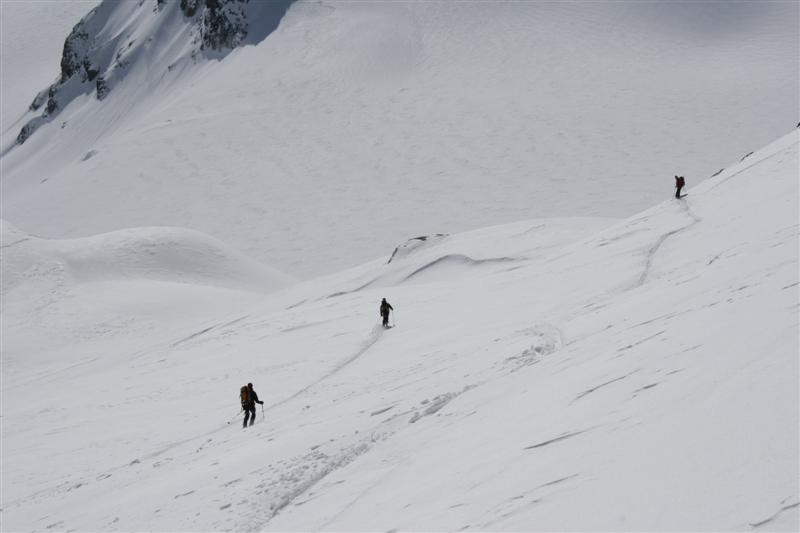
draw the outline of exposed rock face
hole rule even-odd
[[[202,15],[200,23],[201,41],[201,49],[209,48],[215,50],[238,47],[247,35],[248,27],[246,8],[250,0],[205,0],[206,8]]]
[[[49,88],[39,92],[34,99],[28,108],[32,111],[37,111],[44,103],[48,97],[48,92]]]
[[[99,100],[103,100],[108,93],[109,90],[106,84],[104,77],[101,76],[96,79],[96,95]]]
[[[202,0],[180,0],[180,8],[184,14],[188,17],[193,17],[196,13],[199,5]]]
[[[64,83],[74,75],[79,74],[85,79],[88,75],[91,63],[89,58],[89,54],[91,46],[90,36],[85,29],[85,18],[77,24],[67,38],[64,45],[61,62],[61,74],[60,83]]]
[[[17,143],[22,144],[42,125],[50,121],[75,98],[82,95],[94,94],[99,101],[105,99],[125,75],[125,71],[131,67],[127,57],[138,57],[142,55],[133,53],[141,43],[107,30],[121,3],[117,0],[105,0],[102,4],[85,16],[73,29],[65,41],[61,61],[61,72],[56,82],[36,95],[29,107],[30,111],[41,112],[26,123],[17,136]],[[208,51],[224,51],[240,46],[248,35],[250,0],[141,0],[128,15],[135,19],[145,10],[153,11],[156,17],[168,17],[168,10],[179,9],[185,22],[196,37],[194,41],[195,52]],[[114,37],[99,37],[113,33]],[[149,43],[152,38],[140,40]]]

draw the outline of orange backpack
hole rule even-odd
[[[247,408],[251,402],[250,401],[249,389],[246,385],[241,387],[240,391],[240,395],[241,403],[243,409]]]

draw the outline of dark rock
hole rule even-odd
[[[37,111],[46,101],[48,97],[48,90],[45,90],[38,93],[28,108],[32,111]]]
[[[55,97],[51,97],[49,98],[48,98],[45,110],[45,115],[52,115],[58,109],[58,105],[57,101]]]
[[[16,139],[16,143],[21,145],[29,138],[33,130],[30,122],[22,127]]]
[[[248,26],[245,8],[249,0],[233,0],[226,2],[222,0],[205,0],[205,9],[202,15],[200,25],[201,41],[202,39],[201,49],[220,50],[224,48],[234,48],[239,46],[248,33]]]
[[[89,36],[84,27],[84,22],[82,21],[75,26],[70,34],[65,41],[61,62],[61,82],[63,83],[81,70],[86,59],[85,56],[89,46]]]
[[[32,119],[22,127],[16,139],[16,143],[21,145],[26,141],[45,120],[41,117],[35,117]]]
[[[102,100],[108,95],[109,89],[103,76],[99,76],[96,81],[96,88],[97,96],[98,100]]]
[[[180,8],[183,13],[188,17],[193,17],[196,13],[199,6],[200,0],[180,0]]]

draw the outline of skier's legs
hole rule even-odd
[[[680,198],[681,194],[680,195],[682,187],[683,186],[678,186],[676,189],[676,198]]]
[[[243,427],[247,427],[250,414],[250,410],[249,409],[245,409],[245,414],[243,422]]]
[[[249,425],[252,426],[254,423],[256,416],[256,412],[255,405],[253,405],[250,411],[251,417]]]
[[[389,313],[386,313],[382,315],[382,324],[384,327],[388,326]]]

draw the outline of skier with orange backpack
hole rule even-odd
[[[256,392],[254,391],[252,383],[249,383],[245,386],[241,387],[240,392],[240,396],[242,408],[245,412],[245,416],[243,422],[243,427],[248,427],[248,419],[250,420],[249,425],[252,426],[255,420],[256,414],[255,404],[257,403],[263,406],[264,402],[259,400]]]

